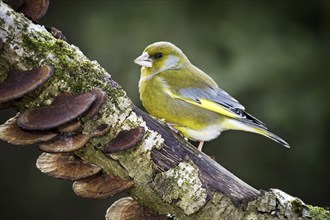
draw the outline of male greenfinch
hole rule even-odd
[[[201,70],[192,64],[181,50],[170,42],[157,42],[148,46],[138,58],[134,60],[135,63],[142,66],[139,87],[140,98],[145,109],[153,116],[163,119],[175,129],[179,131],[189,139],[200,142],[198,149],[201,151],[204,141],[209,141],[219,136],[222,131],[231,130],[240,130],[260,134],[269,138],[289,148],[288,143],[279,137],[267,130],[264,123],[246,112],[244,106],[226,92],[219,88],[214,80]]]

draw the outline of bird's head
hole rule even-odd
[[[153,74],[165,71],[171,69],[179,69],[184,65],[189,62],[188,58],[184,55],[182,51],[173,44],[168,42],[157,42],[150,45],[143,51],[142,55],[135,59],[134,62],[139,65],[147,69],[148,74]]]

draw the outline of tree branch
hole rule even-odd
[[[228,171],[209,157],[182,139],[161,123],[134,106],[123,90],[96,61],[91,61],[76,47],[53,37],[43,26],[33,23],[23,15],[15,12],[0,0],[0,38],[3,43],[0,49],[0,82],[4,82],[12,69],[27,70],[46,64],[51,64],[54,68],[54,73],[50,80],[39,88],[22,97],[8,103],[22,114],[28,110],[49,106],[57,96],[63,93],[71,93],[76,95],[88,92],[97,87],[106,92],[107,97],[100,111],[93,117],[82,116],[78,118],[82,123],[81,133],[90,135],[101,125],[107,124],[112,129],[102,136],[97,136],[89,140],[83,149],[73,152],[86,163],[96,165],[102,169],[104,173],[132,182],[133,187],[128,190],[131,196],[140,203],[151,208],[161,214],[170,214],[178,219],[266,219],[307,218],[312,215],[309,208],[298,198],[294,198],[279,190],[259,191],[248,185]],[[115,139],[120,131],[133,129],[142,126],[146,132],[140,142],[132,149],[113,153],[106,153],[104,149],[110,141]]]

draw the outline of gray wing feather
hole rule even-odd
[[[197,101],[195,102],[199,102],[199,99],[207,99],[217,103],[225,107],[231,111],[232,112],[242,117],[241,121],[249,123],[253,123],[253,124],[263,128],[266,129],[265,124],[261,121],[253,116],[244,111],[245,109],[246,108],[235,99],[226,92],[219,88],[209,87],[205,89],[193,88],[184,88],[179,90],[180,94],[182,97],[191,99]]]
[[[235,99],[226,92],[219,88],[214,88],[210,87],[206,89],[192,88],[184,88],[179,91],[182,97],[188,98],[196,100],[197,99],[202,99],[200,98],[211,100],[215,102],[228,108],[233,108],[243,110],[246,108],[242,105]]]

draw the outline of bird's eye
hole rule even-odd
[[[156,53],[154,57],[156,59],[161,59],[159,58],[163,57],[163,53]]]

